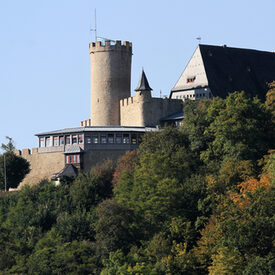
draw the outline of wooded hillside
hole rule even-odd
[[[59,187],[45,180],[33,187],[26,186],[17,192],[1,193],[0,202],[0,266],[1,274],[176,274],[272,274],[275,269],[274,242],[275,222],[274,215],[275,201],[274,104],[271,91],[264,105],[258,99],[246,97],[244,93],[235,92],[224,99],[216,98],[212,100],[188,101],[185,105],[183,126],[178,129],[167,128],[161,131],[146,134],[140,147],[137,152],[129,152],[121,158],[116,166],[109,161],[95,167],[87,174],[80,174],[74,179],[65,178]]]

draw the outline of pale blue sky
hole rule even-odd
[[[196,37],[202,36],[201,44],[226,45],[234,47],[251,48],[275,52],[275,0],[227,0],[168,1],[132,0],[104,0],[0,0],[0,123],[0,143],[5,142],[6,135],[14,138],[17,149],[37,147],[36,133],[70,127],[79,126],[80,121],[90,117],[90,70],[88,45],[92,38],[89,30],[94,19],[94,7],[97,11],[98,35],[112,39],[132,41],[133,45],[132,74],[132,95],[143,66],[155,97],[161,89],[163,95],[167,95],[180,76],[197,45]]]

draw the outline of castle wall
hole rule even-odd
[[[30,149],[23,149],[22,152],[20,150],[16,150],[14,153],[26,159],[30,164],[30,173],[26,175],[23,181],[20,183],[19,188],[26,184],[34,185],[39,183],[41,180],[46,179],[51,180],[53,174],[60,172],[64,168],[65,164],[65,159],[64,152],[44,153],[38,153],[37,148],[32,148],[32,154]],[[101,148],[87,151],[83,154],[82,158],[83,168],[83,172],[89,172],[92,167],[103,162],[108,159],[116,162],[119,157],[123,155],[129,150],[137,149],[137,145],[130,145],[123,149],[122,150],[121,146],[116,149],[108,149],[106,146]]]
[[[120,41],[116,41],[114,45],[109,42],[111,41],[106,41],[104,46],[101,42],[90,43],[91,71],[91,126],[107,126],[120,125],[120,119],[119,102],[122,98],[126,98],[130,96],[131,72],[132,44],[128,42],[124,42],[122,46]]]
[[[89,172],[91,168],[92,167],[98,164],[100,164],[104,162],[105,160],[109,159],[115,162],[119,159],[118,158],[126,153],[126,150],[124,150],[120,149],[120,150],[103,149],[101,150],[91,150],[84,153],[83,160],[83,172]]]
[[[136,96],[127,98],[120,101],[120,106],[121,126],[154,126],[159,124],[159,119],[172,114],[182,110],[182,100],[163,98],[153,98],[148,94],[138,93],[137,92]]]
[[[15,151],[16,154],[26,159],[30,164],[30,173],[26,175],[25,179],[21,182],[19,188],[26,184],[33,185],[39,183],[43,179],[51,179],[52,175],[62,170],[65,165],[65,161],[64,152],[44,153],[38,153],[37,148],[32,148],[32,152],[28,149],[23,149],[22,152],[19,150]]]

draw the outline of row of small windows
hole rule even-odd
[[[85,143],[90,144],[131,144],[136,144],[141,142],[141,135],[134,134],[130,134],[132,135],[126,133],[124,134],[111,134],[113,133],[107,134],[104,133],[100,134],[94,134],[90,136],[85,136]]]
[[[176,99],[182,99],[185,98],[183,99],[189,98],[193,98],[197,97],[195,98],[204,97],[206,96],[206,93],[201,93],[199,94],[194,94],[186,95],[182,95],[176,96]]]
[[[56,146],[60,146],[64,145],[64,141],[66,145],[69,144],[82,144],[83,142],[83,135],[74,135],[71,137],[70,135],[66,135],[64,140],[64,136],[54,136],[52,140],[51,137],[40,137],[39,140],[39,147],[47,147]],[[52,144],[53,141],[53,146]]]
[[[79,164],[80,162],[80,155],[78,154],[74,154],[70,155],[66,155],[66,161],[65,159],[66,164],[70,164],[74,163],[75,164]]]
[[[100,134],[93,134],[90,136],[85,136],[85,143],[88,144],[131,144],[136,144],[141,142],[141,136],[143,135],[131,134],[131,135],[126,133],[124,134],[119,134],[121,133],[115,134],[111,133],[109,134],[104,133]],[[52,140],[51,137],[40,137],[39,140],[39,147],[40,147],[63,146],[65,141],[65,145],[78,144],[83,144],[84,140],[83,135],[65,135],[65,137],[63,136],[54,136]],[[53,144],[52,146],[52,142],[53,140]]]

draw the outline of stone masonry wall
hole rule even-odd
[[[51,179],[52,174],[59,172],[64,168],[65,164],[65,158],[63,152],[46,153],[38,153],[36,148],[32,148],[32,152],[28,149],[23,149],[22,152],[20,150],[16,150],[15,153],[29,161],[31,171],[20,184],[19,188],[26,184],[33,185],[39,183],[43,179]]]
[[[127,98],[120,101],[120,108],[121,126],[154,126],[159,124],[159,119],[172,114],[182,110],[183,102],[184,101],[176,99],[160,98],[152,98],[149,94],[145,95],[141,93],[137,93],[136,96]]]
[[[119,101],[122,99],[130,96],[131,70],[132,44],[126,41],[122,45],[120,41],[116,41],[113,46],[110,41],[106,41],[103,45],[99,40],[95,43],[90,43],[91,73],[91,126],[108,126],[119,125],[120,120]]]

